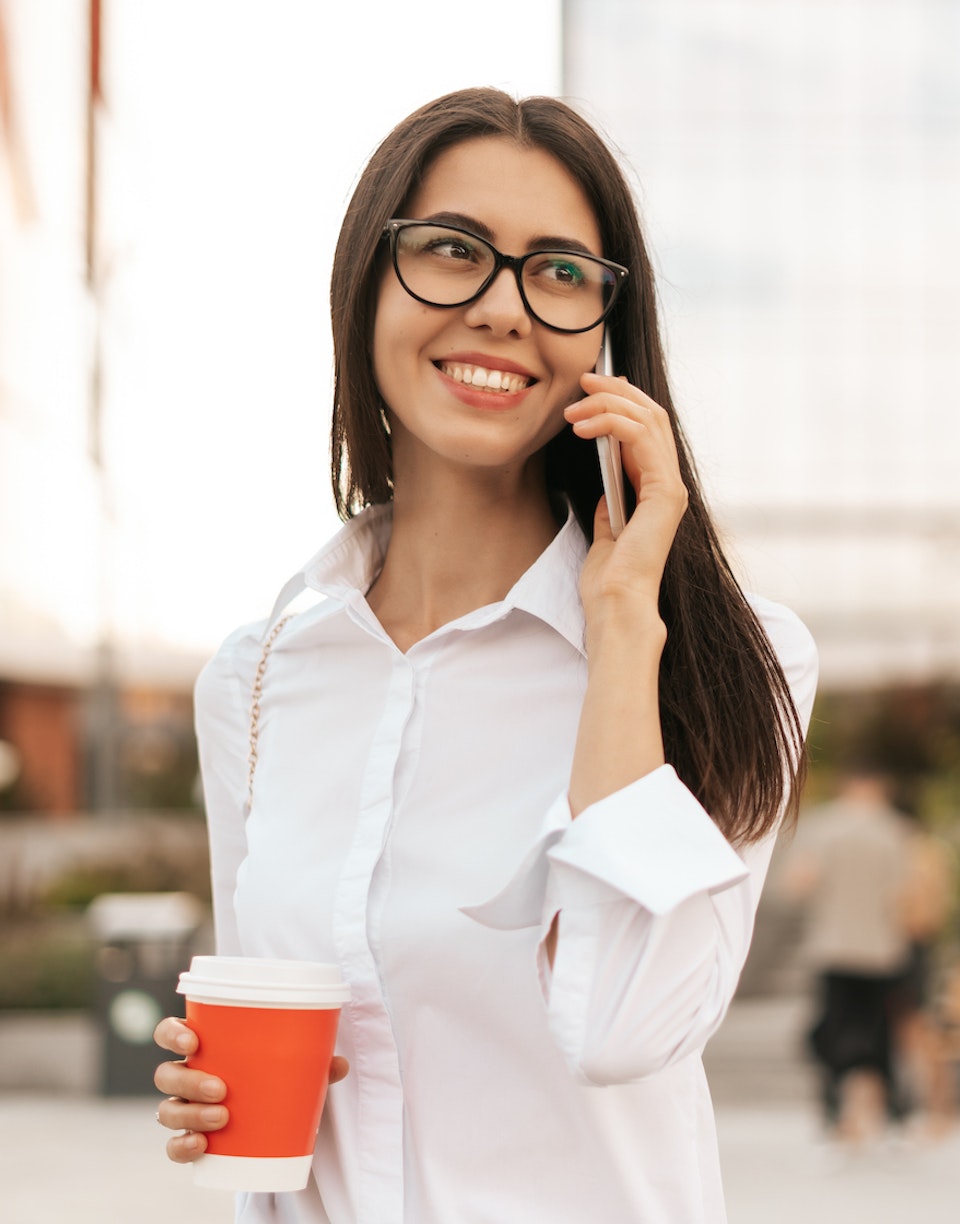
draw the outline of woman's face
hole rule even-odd
[[[552,332],[526,314],[512,269],[503,269],[481,298],[465,306],[437,309],[409,296],[389,263],[380,284],[373,341],[374,373],[390,417],[395,482],[426,474],[423,464],[518,472],[563,427],[563,408],[583,395],[578,378],[596,363],[603,326],[578,335]],[[503,137],[477,137],[463,142],[440,154],[404,208],[404,218],[439,221],[484,234],[504,254],[517,256],[546,245],[556,248],[584,245],[591,254],[603,256],[598,224],[586,196],[561,163],[542,150],[527,148]],[[492,380],[476,370],[499,373]]]

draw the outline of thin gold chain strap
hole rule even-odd
[[[252,693],[250,720],[248,787],[247,805],[248,811],[252,808],[254,778],[258,756],[259,723],[264,679],[269,656],[276,640],[282,630],[293,614],[288,614],[277,622],[265,642],[255,675]]]

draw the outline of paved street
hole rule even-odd
[[[155,1101],[148,1099],[101,1099],[96,1097],[10,1094],[0,1098],[0,1218],[6,1224],[230,1224],[233,1217],[231,1195],[192,1186],[189,1171],[170,1164],[163,1155],[163,1133],[154,1118]]]
[[[804,1107],[768,1106],[758,1107],[727,1106],[717,1112],[729,1224],[956,1224],[960,1199],[960,1131],[956,1130],[940,1142],[893,1147],[882,1143],[839,1165],[820,1143],[814,1116]]]
[[[104,1100],[89,1097],[10,1094],[0,1098],[0,1178],[3,1224],[228,1224],[232,1220],[231,1195],[192,1186],[189,1171],[169,1164],[162,1155],[163,1136],[154,1121],[151,1100]],[[955,1224],[960,1200],[960,1130],[938,1144],[897,1151],[876,1149],[840,1168],[828,1167],[817,1147],[812,1115],[802,1106],[726,1107],[720,1109],[718,1118],[730,1224],[903,1224]]]
[[[719,1132],[731,1224],[955,1224],[960,1202],[960,1128],[936,1143],[879,1145],[838,1167],[821,1148],[805,1070],[796,1058],[796,1037],[804,1015],[795,1001],[760,1000],[736,1005],[723,1031],[716,1037],[707,1060],[717,1102]],[[0,1118],[0,1221],[7,1224],[230,1224],[231,1195],[193,1187],[188,1170],[168,1164],[162,1153],[164,1135],[153,1118],[153,1099],[102,1099],[81,1086],[51,1091],[55,1062],[36,1067],[36,1077],[48,1087],[25,1089],[24,1061],[50,1050],[51,1028],[0,1023]],[[19,1055],[20,1077],[12,1063]]]

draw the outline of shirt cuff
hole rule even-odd
[[[466,915],[493,929],[514,929],[541,925],[550,867],[564,876],[586,875],[655,914],[665,914],[696,893],[720,891],[747,878],[748,869],[704,809],[670,766],[663,766],[586,809],[576,820],[571,820],[565,797],[549,810],[542,831],[505,888],[487,902],[462,909]]]

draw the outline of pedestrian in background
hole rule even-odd
[[[809,1037],[810,1050],[821,1071],[821,1108],[828,1131],[842,1141],[857,1143],[906,1117],[907,1103],[896,1068],[894,1030],[896,998],[910,964],[911,938],[904,910],[910,870],[911,835],[905,816],[891,805],[888,780],[876,764],[865,761],[846,766],[834,800],[806,813],[783,874],[783,890],[804,902],[806,912],[805,947],[808,961],[817,974],[818,1010]]]

